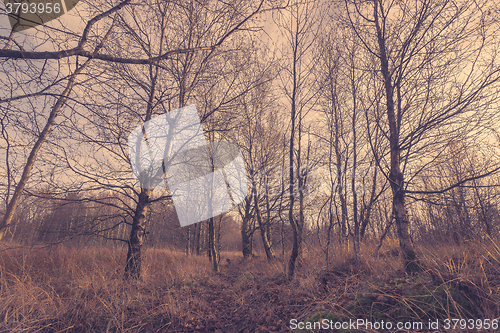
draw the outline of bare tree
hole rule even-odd
[[[346,1],[347,19],[366,51],[366,57],[375,63],[374,72],[383,81],[384,111],[374,110],[374,116],[389,146],[389,161],[385,161],[385,156],[379,156],[378,165],[390,183],[393,195],[392,202],[393,213],[406,270],[410,272],[419,270],[416,253],[410,238],[406,198],[408,193],[425,193],[408,189],[414,176],[426,167],[433,160],[423,163],[410,174],[409,169],[423,148],[434,150],[442,149],[443,141],[438,136],[463,130],[471,132],[480,118],[470,119],[472,112],[488,117],[498,97],[495,91],[499,78],[499,68],[493,50],[498,47],[493,35],[494,24],[488,2],[442,1],[437,2],[424,0],[415,2],[403,1]],[[385,120],[376,112],[385,112]],[[379,90],[375,86],[374,95]]]
[[[284,195],[281,184],[280,167],[282,156],[280,143],[284,140],[284,133],[275,128],[275,124],[281,122],[279,115],[275,112],[276,106],[273,101],[273,97],[269,92],[271,88],[270,82],[265,82],[248,95],[249,99],[242,104],[243,116],[239,142],[244,151],[247,164],[248,175],[251,186],[251,192],[250,201],[253,197],[253,207],[251,211],[257,221],[262,243],[268,260],[272,260],[275,256],[272,241],[272,223],[276,218],[275,212],[280,196]],[[266,66],[258,71],[264,73],[269,73],[270,69]],[[245,240],[247,231],[242,229],[243,240]],[[250,213],[250,207],[245,207],[245,213]],[[251,205],[251,201],[246,204]]]
[[[9,48],[18,45],[12,33],[0,56],[15,61],[19,59],[37,59],[41,60],[71,58],[76,60],[78,69],[70,79],[70,83],[53,110],[46,127],[33,149],[18,187],[5,218],[10,218],[28,177],[38,150],[72,88],[76,75],[91,61],[102,60],[106,71],[115,70],[120,66],[123,74],[127,72],[124,68],[128,65],[130,78],[142,70],[136,65],[145,65],[149,84],[145,85],[138,78],[128,89],[132,91],[138,87],[144,91],[145,113],[140,117],[141,122],[149,121],[154,113],[169,110],[173,97],[165,86],[160,86],[162,71],[173,69],[166,61],[177,56],[182,68],[180,75],[173,75],[172,83],[177,79],[180,91],[177,97],[180,105],[184,104],[189,93],[186,82],[187,72],[196,79],[197,75],[190,67],[193,63],[193,53],[204,52],[198,67],[202,68],[207,65],[206,57],[215,52],[235,32],[245,30],[244,25],[263,9],[264,1],[247,2],[234,1],[230,4],[212,0],[201,5],[193,1],[187,6],[174,2],[144,2],[139,5],[129,6],[129,0],[118,3],[103,13],[97,6],[87,11],[91,14],[81,35],[68,33],[74,40],[54,45],[55,51],[43,51]],[[86,99],[85,104],[78,100],[73,115],[67,118],[67,123],[76,126],[67,132],[77,133],[81,140],[94,146],[95,157],[102,159],[101,150],[112,154],[107,166],[109,173],[97,173],[83,163],[73,160],[68,154],[72,147],[59,147],[59,151],[71,172],[84,179],[80,184],[96,184],[92,189],[106,188],[121,192],[125,195],[137,194],[136,204],[132,216],[128,256],[125,276],[140,277],[141,249],[144,240],[148,207],[156,200],[169,198],[163,194],[158,198],[152,198],[152,190],[143,188],[138,192],[124,184],[131,177],[123,177],[123,173],[115,175],[118,166],[128,166],[129,162],[126,152],[126,129],[120,125],[112,128],[111,123],[99,124],[104,118],[110,119],[105,112],[100,114],[95,106],[113,99],[102,95],[103,91],[122,97],[119,86],[104,88],[104,81],[114,76],[109,75],[95,86],[104,90]],[[104,23],[104,19],[124,9],[128,9],[116,17],[112,24]],[[204,120],[228,101],[227,99],[203,115]],[[177,26],[187,26],[186,35],[178,39]],[[90,128],[96,128],[98,135],[104,135],[96,140],[86,131]],[[97,90],[87,87],[81,90],[88,96]],[[109,28],[105,38],[99,37],[106,24]],[[125,111],[123,121],[137,119],[137,114],[129,118]],[[80,57],[87,58],[83,66],[78,64]],[[176,26],[172,24],[170,18],[177,15]],[[125,215],[131,207],[123,203]],[[144,23],[137,19],[141,16],[149,18]],[[119,142],[116,148],[110,149],[112,142]],[[76,47],[66,47],[76,41]],[[92,51],[88,51],[89,45],[94,46]],[[8,133],[4,131],[5,138]]]
[[[379,132],[370,133],[369,129],[374,123],[365,117],[365,110],[369,109],[374,100],[369,96],[369,71],[364,68],[363,50],[358,45],[356,37],[347,26],[332,25],[324,28],[317,51],[319,62],[316,71],[318,78],[318,90],[321,94],[319,103],[322,116],[316,127],[315,135],[322,144],[321,166],[325,192],[320,211],[325,211],[323,215],[326,222],[326,236],[324,248],[327,266],[329,261],[329,250],[334,225],[338,225],[340,245],[342,247],[347,243],[347,250],[351,239],[356,263],[361,242],[371,218],[372,208],[386,187],[378,181],[375,161],[369,143],[370,136],[376,148]],[[331,21],[336,22],[334,12]]]
[[[286,60],[280,71],[279,77],[287,100],[290,119],[288,153],[288,202],[288,221],[292,227],[293,239],[293,244],[287,271],[288,278],[293,279],[297,260],[300,256],[302,244],[302,233],[304,226],[304,189],[306,185],[307,177],[308,161],[303,161],[302,146],[308,146],[302,139],[304,118],[311,109],[317,97],[317,93],[308,89],[307,85],[313,85],[312,69],[315,63],[312,57],[312,47],[315,41],[315,33],[320,23],[319,1],[308,1],[304,2],[293,1],[289,8],[281,13],[278,22],[284,39],[283,48],[283,59]],[[296,199],[298,199],[298,211],[296,214]]]
[[[79,65],[76,62],[76,69],[66,78],[67,82],[63,91],[59,93],[49,93],[50,89],[52,85],[45,87],[38,92],[25,94],[2,99],[0,103],[10,103],[21,100],[29,99],[43,98],[47,95],[52,95],[56,97],[56,101],[51,110],[47,118],[43,129],[37,134],[35,142],[31,148],[29,155],[24,164],[22,173],[10,198],[10,191],[13,184],[13,176],[11,173],[12,165],[10,160],[12,152],[10,148],[11,144],[9,140],[9,130],[7,126],[8,119],[13,115],[9,115],[7,110],[3,113],[1,122],[2,130],[2,135],[7,147],[5,153],[5,158],[7,173],[7,187],[5,199],[6,205],[6,211],[0,223],[0,241],[5,234],[7,228],[11,223],[18,203],[26,186],[40,150],[47,139],[58,116],[61,110],[65,104],[77,81],[76,80],[79,74],[81,74],[90,63],[92,59],[87,59],[83,64]],[[111,31],[113,24],[100,42],[95,48],[94,52],[98,52],[103,46]],[[108,15],[119,9],[120,5],[109,11]],[[90,22],[87,27],[91,26]],[[42,68],[41,74],[44,73]]]

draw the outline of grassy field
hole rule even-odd
[[[282,262],[269,263],[262,256],[244,260],[239,253],[221,253],[221,271],[218,275],[212,272],[205,256],[190,256],[165,250],[146,250],[142,281],[126,282],[122,280],[125,254],[125,249],[89,248],[21,248],[10,245],[0,249],[0,332],[286,332],[291,332],[291,319],[301,322],[319,322],[324,319],[339,322],[360,319],[373,321],[412,322],[450,318],[477,319],[494,319],[500,316],[500,250],[492,241],[458,247],[418,246],[422,260],[423,272],[413,276],[407,276],[402,272],[399,259],[395,254],[396,243],[383,247],[378,258],[372,257],[373,247],[363,247],[359,266],[355,267],[351,259],[338,255],[328,270],[323,269],[322,258],[313,251],[305,251],[303,261],[293,282],[285,281]],[[381,330],[362,328],[360,332],[381,332]]]

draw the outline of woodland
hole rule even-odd
[[[60,17],[34,27],[0,7],[0,332],[385,332],[497,330],[500,317],[500,76],[500,3],[484,0],[104,0],[98,3],[82,0]],[[129,135],[157,117],[194,104],[207,142],[228,142],[239,147],[246,175],[247,195],[229,211],[181,228],[169,186],[148,187],[132,171]],[[334,325],[360,319],[390,326],[339,327]]]

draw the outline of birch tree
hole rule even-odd
[[[384,110],[373,110],[372,115],[383,132],[388,148],[386,155],[379,156],[378,164],[381,171],[390,183],[392,194],[392,209],[406,272],[413,272],[419,270],[417,255],[410,238],[410,223],[406,205],[407,193],[424,194],[427,192],[411,188],[418,185],[412,183],[412,179],[432,162],[432,158],[418,163],[423,148],[438,153],[444,149],[445,134],[474,132],[481,120],[492,116],[492,108],[498,100],[499,67],[496,52],[498,45],[495,37],[496,25],[494,18],[495,6],[487,1],[468,2],[464,1],[392,1],[378,0],[372,1],[344,0],[348,23],[366,52],[367,61],[374,62],[374,72],[383,85]],[[494,170],[482,170],[483,175]],[[468,180],[463,178],[457,185]],[[377,90],[371,90],[375,96]]]
[[[314,79],[312,70],[315,63],[311,56],[312,47],[316,39],[315,35],[320,24],[319,7],[319,1],[292,1],[288,9],[281,13],[278,21],[278,25],[282,31],[284,64],[280,68],[279,79],[287,100],[290,120],[287,158],[288,162],[288,221],[292,227],[293,243],[287,270],[288,279],[292,279],[295,273],[296,263],[300,256],[302,244],[302,233],[304,226],[304,190],[307,174],[303,172],[308,168],[308,161],[303,161],[302,145],[307,146],[302,139],[302,134],[304,130],[303,123],[304,119],[314,104],[318,94],[307,87],[313,85]]]

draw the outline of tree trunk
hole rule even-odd
[[[195,250],[197,255],[200,255],[200,243],[201,233],[202,223],[199,223],[195,224]]]
[[[295,60],[293,64],[294,70],[294,77],[293,75],[294,82],[292,99],[291,118],[291,131],[290,135],[289,158],[289,210],[288,214],[289,222],[292,228],[293,236],[293,240],[292,249],[288,265],[288,271],[287,276],[290,281],[293,277],[295,272],[295,266],[296,260],[299,254],[299,245],[301,241],[299,234],[299,229],[293,215],[294,211],[294,177],[295,179],[294,170],[294,146],[295,124],[295,111],[296,75],[295,70],[296,64]]]
[[[153,192],[154,187],[150,184],[146,185],[141,183],[141,189],[134,215],[130,237],[128,243],[128,249],[127,258],[124,275],[125,279],[131,278],[138,279],[140,278],[142,265],[141,249],[144,242],[145,230],[146,216],[150,203],[150,198]],[[159,73],[159,67],[157,66],[150,65],[150,75],[151,83],[144,122],[151,121],[157,86]],[[172,144],[171,140],[169,140],[169,146],[167,149],[167,156],[170,156],[170,151]],[[161,54],[163,46],[163,36],[161,39],[160,54]],[[146,134],[144,126],[143,129],[143,139],[146,139],[145,134]],[[143,180],[149,183],[150,181],[147,177]],[[162,19],[162,25],[165,23]],[[144,174],[139,178],[143,178]]]
[[[192,240],[191,229],[191,225],[190,225],[186,227],[186,239],[187,237],[185,251],[186,255],[190,255],[191,253]]]
[[[374,4],[374,19],[380,52],[381,70],[385,87],[387,112],[390,134],[389,138],[390,144],[390,170],[389,179],[391,186],[393,197],[393,213],[396,225],[401,250],[404,262],[406,272],[410,273],[419,271],[420,267],[417,261],[417,256],[410,238],[409,231],[409,222],[405,205],[404,175],[401,170],[400,161],[401,150],[399,140],[399,131],[398,120],[401,117],[401,112],[398,112],[398,119],[396,118],[393,92],[394,88],[389,70],[389,63],[386,51],[385,39],[379,23],[378,14],[379,0]]]
[[[293,243],[288,268],[288,279],[292,280],[294,275],[297,261],[300,257],[301,253],[302,237],[302,233],[304,220],[303,211],[303,185],[304,183],[300,171],[301,166],[300,161],[301,149],[301,115],[299,111],[298,138],[297,167],[297,175],[294,175],[294,144],[296,109],[296,61],[293,62],[293,72],[294,86],[292,94],[291,130],[290,139],[289,162],[290,173],[289,196],[290,203],[289,214],[289,220],[292,227],[293,235]],[[294,193],[295,178],[297,178],[297,187],[299,194],[299,216],[298,220],[295,220],[293,215],[294,201]]]
[[[269,222],[268,220],[264,226],[264,224],[262,220],[262,216],[258,201],[258,197],[256,192],[254,189],[254,198],[255,208],[256,214],[261,236],[267,259],[270,261],[274,259],[274,254],[273,250],[271,246],[271,242],[269,241],[269,237],[267,225]]]
[[[215,272],[219,272],[219,256],[215,240],[215,236],[214,217],[210,218],[208,222],[209,228],[208,227],[209,246],[208,251],[209,255],[209,259],[212,264],[213,271]]]
[[[150,204],[149,200],[153,190],[149,189],[141,189],[132,224],[132,227],[128,244],[127,262],[125,268],[125,278],[127,279],[131,278],[136,279],[140,279],[142,262],[141,250],[144,242],[145,232],[146,215]]]
[[[361,241],[365,238],[366,228],[370,220],[373,205],[378,196],[374,193],[376,193],[377,185],[377,170],[375,167],[373,178],[371,192],[369,202],[364,208],[361,224],[360,233],[360,237]],[[371,170],[371,165],[370,168]]]
[[[354,58],[351,70],[352,70],[351,83],[351,90],[353,102],[352,113],[352,154],[353,158],[352,175],[351,183],[353,200],[352,202],[353,206],[353,221],[354,225],[353,244],[354,249],[355,261],[356,266],[358,266],[358,260],[360,237],[360,228],[358,216],[358,196],[356,190],[356,179],[357,157],[357,134],[356,130],[357,110],[357,100],[355,79]]]
[[[251,204],[252,198],[248,196],[245,200],[245,212],[243,217],[241,230],[242,240],[242,253],[245,258],[252,256],[251,236],[250,213]]]
[[[335,133],[334,144],[334,148],[336,160],[336,170],[337,172],[336,187],[332,188],[332,192],[338,193],[341,205],[340,235],[339,240],[342,245],[344,239],[347,235],[348,215],[346,199],[346,190],[344,185],[343,187],[342,154],[340,144],[341,126],[339,116],[339,112],[336,101],[336,96],[332,96],[333,100],[334,116],[334,127]]]
[[[29,179],[31,171],[33,167],[40,149],[42,145],[46,140],[57,117],[61,109],[64,105],[74,85],[77,75],[86,67],[90,60],[87,60],[83,65],[76,70],[69,78],[66,88],[61,94],[56,103],[52,108],[46,123],[43,129],[32,148],[25,165],[21,177],[7,206],[6,212],[0,224],[0,242],[5,234],[7,229],[12,222],[16,208],[26,185]]]

